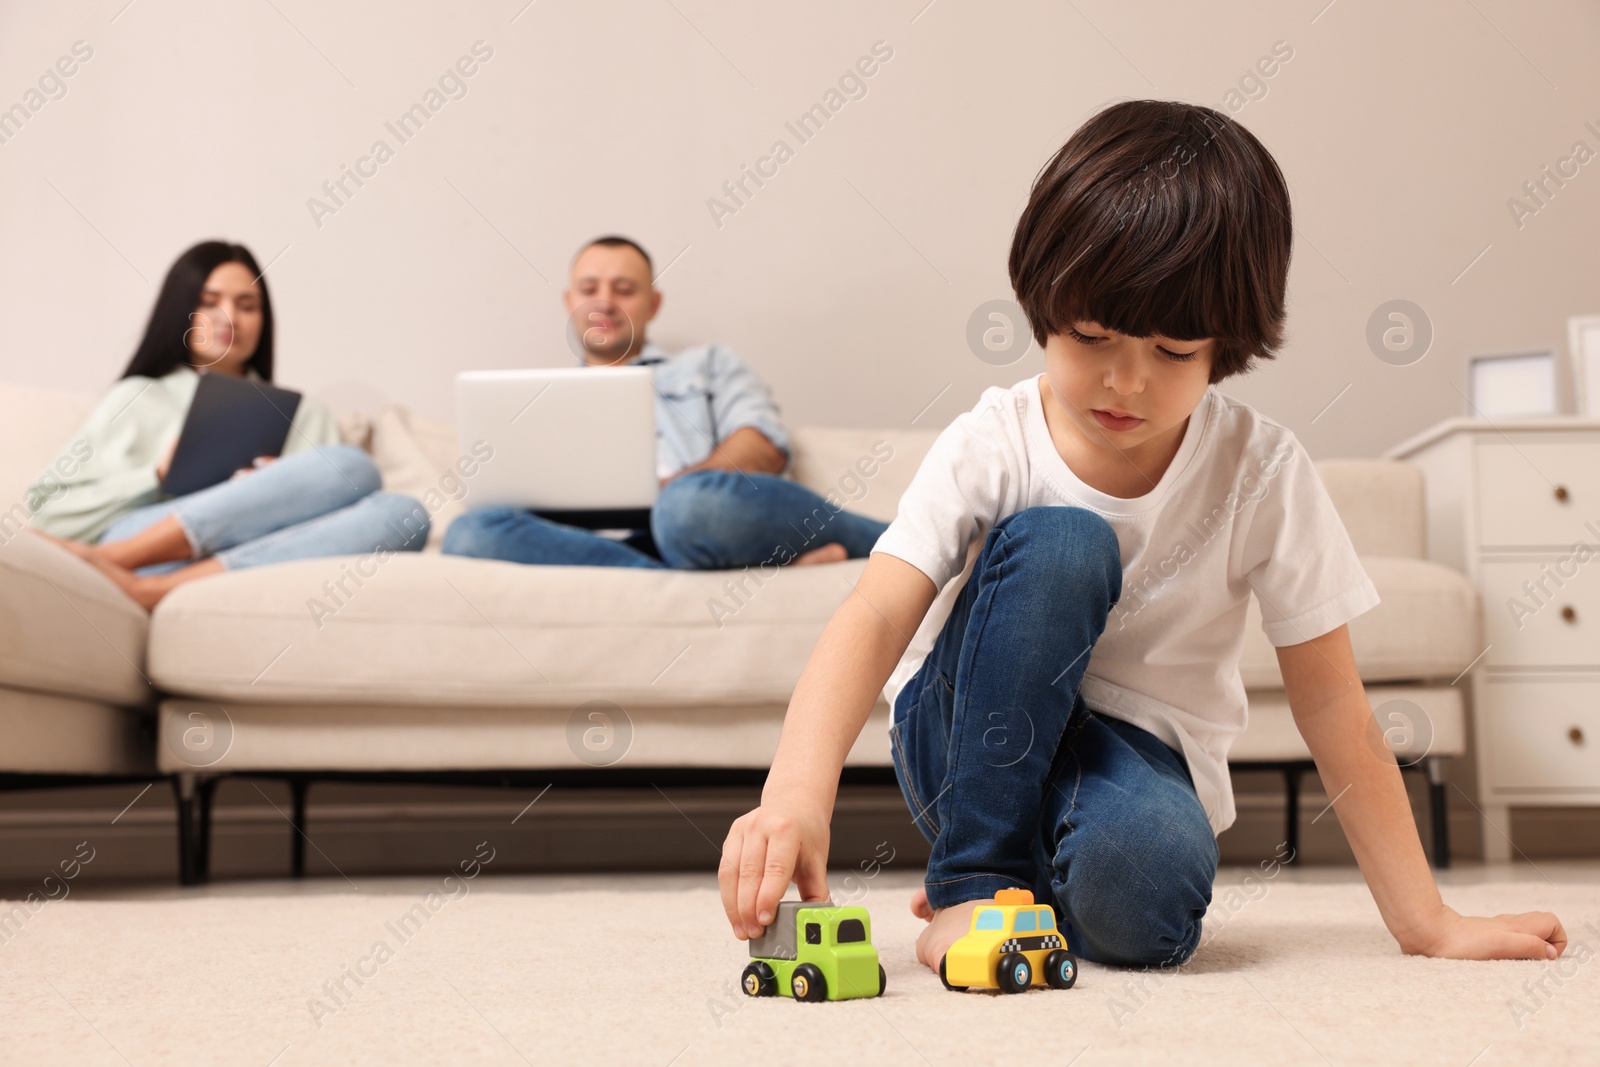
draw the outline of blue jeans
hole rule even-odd
[[[471,510],[451,523],[444,540],[444,553],[532,564],[688,569],[734,569],[769,562],[780,565],[800,554],[831,542],[843,545],[851,559],[867,556],[887,524],[844,510],[835,511],[819,494],[793,481],[769,475],[707,469],[681,475],[664,485],[651,512],[650,528],[623,542],[543,518],[523,508],[488,507]]]
[[[1219,848],[1182,756],[1145,730],[1088,710],[1078,691],[1090,654],[1121,591],[1122,571],[1116,534],[1101,516],[1077,507],[1035,507],[1009,515],[992,528],[934,648],[897,698],[891,725],[892,761],[917,826],[932,845],[925,886],[933,908],[992,897],[997,888],[1025,888],[1054,905],[1069,947],[1087,960],[1124,965],[1176,965],[1196,949],[1216,872]]]
[[[192,559],[155,564],[136,569],[142,575],[166,573],[212,555],[228,570],[301,559],[372,552],[377,550],[414,551],[423,548],[429,531],[429,517],[420,503],[411,497],[381,491],[381,478],[371,458],[360,448],[338,444],[290,454],[250,473],[189,494],[136,509],[113,522],[99,539],[102,544],[122,540],[172,514],[184,530],[194,550]]]

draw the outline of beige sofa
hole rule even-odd
[[[497,781],[575,772],[616,776],[665,768],[710,779],[733,769],[758,774],[771,760],[788,696],[812,646],[865,561],[788,569],[696,573],[537,567],[441,556],[437,544],[448,522],[471,501],[471,479],[459,475],[453,429],[391,406],[373,417],[351,412],[340,419],[345,438],[372,451],[388,488],[418,495],[434,515],[430,544],[423,553],[312,560],[222,575],[178,588],[148,619],[91,568],[32,534],[13,533],[16,511],[0,519],[0,773],[12,786],[93,776],[172,775],[179,795],[184,880],[204,877],[210,790],[221,775],[278,774],[296,784],[296,824],[303,821],[304,783],[315,777],[482,774]],[[1356,656],[1375,710],[1405,760],[1433,770],[1436,860],[1447,860],[1438,761],[1464,751],[1462,687],[1450,684],[1481,648],[1478,595],[1461,575],[1424,560],[1423,479],[1408,465],[1385,461],[1324,461],[1317,466],[1384,601],[1350,625]],[[800,429],[794,433],[796,479],[886,520],[934,435],[932,431]],[[0,387],[0,509],[9,508],[86,415],[95,397]],[[1253,602],[1241,670],[1251,698],[1250,727],[1233,749],[1237,764],[1282,769],[1295,784],[1308,758],[1284,701],[1276,660]],[[881,701],[849,757],[849,767],[888,774],[887,707]]]
[[[0,384],[0,784],[21,785],[138,777],[156,774],[154,713],[157,697],[144,672],[151,619],[110,583],[17,527],[26,516],[22,494],[88,416],[96,398],[31,390]]]

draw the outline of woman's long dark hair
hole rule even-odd
[[[255,258],[245,246],[221,241],[206,241],[191,247],[176,260],[165,277],[143,337],[121,377],[142,376],[160,378],[191,361],[186,339],[206,280],[219,265],[236,262],[250,270],[260,289],[262,326],[255,352],[247,363],[266,382],[273,378],[273,312],[267,285]]]

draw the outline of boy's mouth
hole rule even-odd
[[[1092,412],[1099,423],[1106,428],[1114,430],[1126,430],[1131,429],[1145,421],[1138,417],[1122,414],[1118,414],[1113,411],[1104,409],[1092,409]]]

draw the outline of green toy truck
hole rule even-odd
[[[762,935],[749,941],[752,961],[744,970],[740,984],[745,994],[751,997],[785,995],[800,1001],[840,1000],[881,996],[886,988],[886,976],[870,937],[870,919],[865,908],[858,906],[837,906],[821,902],[781,901],[773,922],[765,928]]]

